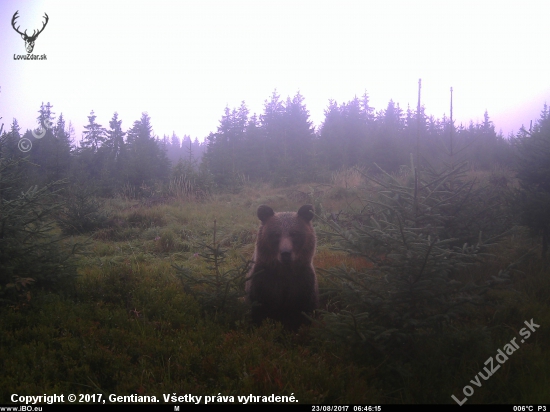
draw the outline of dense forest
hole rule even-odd
[[[92,109],[81,137],[78,141],[71,123],[61,113],[56,117],[52,103],[42,104],[38,110],[37,129],[22,131],[15,118],[3,133],[6,143],[3,148],[3,156],[25,157],[25,183],[39,185],[66,178],[71,183],[92,188],[96,194],[109,197],[121,193],[143,196],[161,195],[172,183],[186,179],[201,193],[239,190],[245,180],[269,182],[279,187],[304,182],[327,182],[334,171],[357,166],[375,170],[374,163],[387,172],[397,172],[401,166],[409,164],[409,154],[419,152],[425,161],[438,163],[443,151],[469,161],[476,170],[490,170],[498,166],[511,166],[514,136],[505,137],[497,133],[486,111],[483,123],[456,126],[448,117],[438,119],[426,115],[424,107],[404,110],[396,102],[390,101],[385,109],[377,110],[370,106],[367,92],[346,102],[329,101],[324,120],[318,128],[313,127],[303,96],[299,93],[284,100],[275,92],[265,101],[263,114],[250,114],[245,102],[233,109],[226,107],[216,131],[211,133],[201,142],[188,136],[181,138],[176,135],[159,137],[154,134],[152,121],[146,112],[127,129],[115,111],[106,128],[100,124]]]

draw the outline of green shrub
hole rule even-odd
[[[64,234],[85,234],[102,228],[106,226],[109,219],[109,214],[103,208],[103,202],[96,198],[91,191],[85,188],[81,188],[73,187],[69,192],[64,205],[59,214],[57,221]]]

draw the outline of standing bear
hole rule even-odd
[[[310,322],[301,312],[312,312],[318,306],[318,284],[312,261],[315,252],[316,242],[316,237],[311,221],[314,215],[312,205],[304,205],[296,212],[283,212],[275,213],[271,207],[262,204],[257,211],[257,215],[261,222],[257,237],[254,258],[254,263],[247,277],[246,284],[247,299],[252,305],[252,321],[256,324],[260,324],[266,317],[281,322],[287,329],[295,330],[302,324]]]

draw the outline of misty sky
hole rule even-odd
[[[124,131],[147,110],[156,134],[190,135],[202,139],[217,128],[225,106],[236,107],[244,99],[251,113],[262,114],[264,102],[276,88],[283,99],[301,91],[315,127],[321,124],[330,98],[342,103],[367,91],[376,110],[385,109],[391,98],[404,109],[416,107],[418,79],[422,77],[422,101],[428,114],[439,118],[449,114],[449,88],[454,88],[454,116],[457,122],[482,121],[485,110],[505,136],[538,118],[545,102],[550,103],[550,53],[547,48],[550,37],[550,1],[366,1],[299,1],[234,1],[230,0],[170,1],[19,1],[1,0],[0,7],[0,115],[7,129],[15,116],[23,130],[36,127],[37,110],[42,102],[52,102],[55,112],[72,121],[79,139],[91,109],[95,111],[99,123],[107,128],[114,111],[118,111]],[[49,24],[36,40],[33,55],[47,54],[47,61],[14,60],[14,54],[26,55],[23,39],[11,28],[11,18],[19,9],[18,25],[29,34],[42,27],[44,11],[49,15]]]

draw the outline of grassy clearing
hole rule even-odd
[[[293,395],[302,403],[454,403],[451,394],[462,400],[462,389],[487,365],[483,363],[516,336],[530,318],[541,327],[486,381],[482,380],[467,403],[550,403],[550,270],[534,257],[519,265],[514,276],[514,290],[491,295],[493,306],[478,309],[448,325],[439,337],[421,335],[394,359],[376,357],[362,349],[337,345],[320,332],[317,324],[292,336],[269,322],[256,329],[249,327],[246,306],[242,300],[233,301],[238,310],[227,313],[208,312],[185,290],[172,264],[183,265],[199,278],[211,270],[199,254],[203,252],[198,243],[212,244],[214,219],[217,230],[216,240],[228,251],[224,269],[236,267],[252,255],[257,227],[256,207],[265,202],[277,211],[296,210],[304,203],[320,203],[324,211],[337,213],[356,198],[359,176],[342,174],[334,179],[344,185],[316,189],[306,185],[287,189],[271,189],[263,185],[247,186],[239,195],[219,195],[200,202],[174,201],[154,205],[117,199],[104,202],[110,217],[110,225],[93,233],[88,255],[81,257],[77,282],[62,293],[34,292],[30,301],[0,309],[0,404],[10,403],[10,394],[95,393],[125,395],[134,394],[155,395],[162,400],[162,394],[225,395]],[[515,235],[502,242],[488,261],[461,274],[464,278],[484,279],[511,263],[531,246],[525,236]],[[322,270],[341,265],[358,270],[370,267],[366,260],[330,250],[331,238],[321,234],[321,222],[314,222],[320,238],[314,265]],[[324,300],[324,308],[330,309],[342,304]],[[330,286],[325,278],[320,277],[321,291]]]

